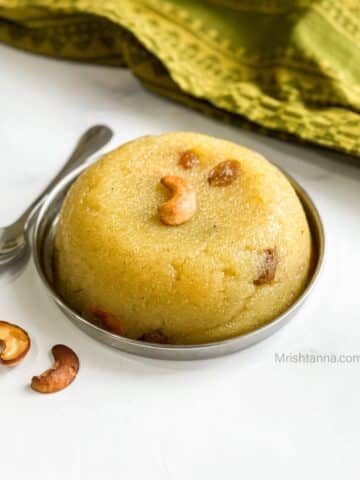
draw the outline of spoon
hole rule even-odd
[[[113,133],[109,127],[101,125],[97,125],[90,128],[81,136],[73,152],[63,167],[42,192],[20,216],[15,222],[8,226],[0,228],[0,277],[4,275],[12,279],[26,262],[29,256],[28,239],[27,233],[33,217],[40,207],[48,194],[60,180],[75,168],[82,164],[87,158],[109,142],[112,137]]]

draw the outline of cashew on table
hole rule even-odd
[[[14,324],[3,321],[0,321],[0,363],[10,366],[13,366],[19,363],[25,356],[29,350],[31,343],[30,338],[26,331]]]
[[[34,376],[31,383],[31,388],[36,391],[42,393],[53,393],[62,390],[73,382],[78,372],[80,364],[79,359],[75,352],[65,345],[56,345],[52,348],[52,352],[55,362],[53,367],[47,370],[39,376]]]

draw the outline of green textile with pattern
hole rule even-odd
[[[108,65],[129,67],[145,86],[158,93],[172,98],[213,116],[245,126],[279,134],[284,138],[295,138],[351,154],[360,157],[360,0],[67,0],[0,0],[0,41],[19,48],[56,57]]]

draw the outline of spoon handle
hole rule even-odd
[[[26,229],[27,223],[31,217],[33,212],[39,208],[47,195],[59,181],[75,168],[83,163],[89,156],[97,151],[102,147],[107,144],[112,137],[113,133],[109,127],[102,125],[97,125],[90,128],[82,135],[68,160],[57,174],[46,187],[16,221],[14,225],[16,224],[17,228],[22,230]]]

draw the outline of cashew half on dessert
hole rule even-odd
[[[56,345],[52,348],[52,352],[55,362],[53,367],[47,370],[39,376],[33,376],[31,384],[31,388],[40,393],[53,393],[63,389],[72,383],[78,372],[80,364],[79,359],[75,352],[65,345]]]
[[[28,334],[21,327],[4,321],[0,321],[0,363],[10,366],[13,366],[19,363],[26,355],[30,348],[31,342]]]
[[[197,207],[196,192],[193,186],[186,179],[176,176],[165,176],[161,178],[161,183],[167,188],[168,188],[173,195],[168,201],[161,204],[158,208],[159,215],[162,222],[165,224],[173,226],[180,225],[190,220],[195,214]]]

